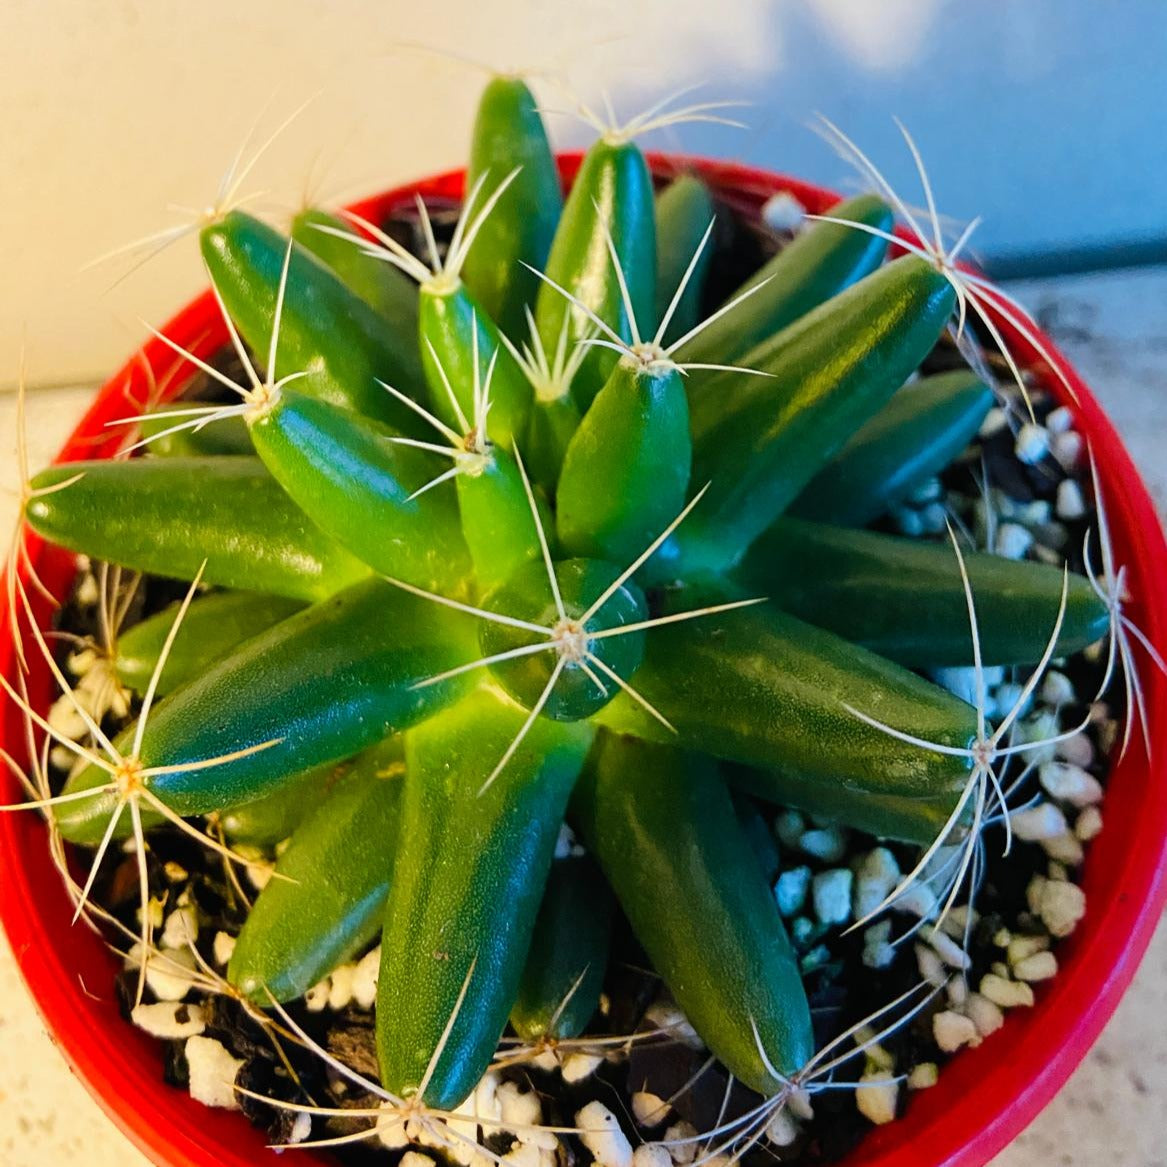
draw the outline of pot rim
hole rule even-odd
[[[937,1087],[914,1094],[903,1118],[869,1132],[839,1167],[981,1167],[1025,1127],[1057,1092],[1098,1036],[1134,974],[1167,899],[1167,767],[1142,755],[1137,743],[1109,772],[1105,805],[1107,822],[1138,824],[1132,837],[1106,829],[1090,844],[1081,882],[1089,909],[1074,934],[1058,946],[1059,974],[1039,989],[1033,1010],[1012,1010],[1003,1029],[976,1049],[965,1049],[945,1066]],[[210,1110],[162,1080],[162,1044],[118,1016],[113,993],[114,961],[92,930],[70,927],[72,906],[49,857],[44,824],[37,814],[0,814],[0,917],[28,987],[52,1039],[80,1079],[120,1129],[159,1167],[273,1167],[282,1161],[240,1113]],[[1134,602],[1127,609],[1161,654],[1167,653],[1167,545],[1151,498],[1114,428],[1079,376],[1039,329],[1034,334],[1079,398],[1075,403],[1026,338],[997,313],[995,321],[1021,362],[1061,402],[1070,406],[1101,470],[1117,560],[1126,564]],[[119,439],[108,422],[142,406],[153,379],[166,385],[163,400],[179,392],[196,370],[156,339],[145,344],[101,389],[56,461],[111,456]],[[738,209],[755,212],[774,193],[789,192],[814,214],[823,212],[841,197],[834,192],[762,169],[686,155],[651,153],[648,160],[657,179],[695,171]],[[166,335],[203,358],[228,339],[209,289],[189,303],[162,328]],[[465,170],[456,169],[361,200],[350,209],[375,221],[419,194],[428,198],[462,198]],[[64,595],[74,575],[73,557],[30,533],[26,544],[38,572],[53,595]],[[14,703],[5,699],[0,710],[0,743],[19,759],[27,754],[23,722]],[[1143,673],[1149,724],[1167,726],[1167,678],[1151,668]],[[14,677],[15,651],[6,615],[0,616],[0,671]],[[43,667],[29,675],[29,698],[42,710],[50,698],[50,677]],[[0,773],[0,802],[18,799],[21,790],[11,773]],[[559,154],[562,179],[572,181],[583,154]],[[51,616],[47,602],[34,594],[33,607],[42,624]],[[303,1151],[305,1165],[332,1163],[331,1157]],[[1164,598],[1154,602],[1156,581]]]

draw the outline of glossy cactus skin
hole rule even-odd
[[[292,242],[238,210],[203,230],[203,255],[224,305],[247,344],[302,379],[252,395],[233,416],[232,450],[85,464],[82,479],[33,501],[27,520],[50,540],[100,558],[234,590],[196,600],[187,618],[217,623],[215,640],[176,636],[164,694],[138,742],[154,796],[183,816],[241,810],[290,791],[310,800],[285,861],[301,882],[261,894],[230,975],[259,1003],[263,984],[284,1000],[383,929],[376,1041],[385,1088],[439,1109],[459,1106],[487,1067],[509,1016],[522,1037],[579,1033],[602,984],[606,919],[581,936],[590,957],[551,962],[539,922],[552,929],[563,889],[539,907],[564,815],[574,821],[648,953],[707,1043],[745,1083],[766,1094],[778,1087],[757,1046],[784,1075],[798,1071],[814,1049],[797,963],[731,799],[729,785],[891,838],[928,844],[957,805],[977,727],[975,710],[908,669],[951,662],[968,645],[961,590],[933,547],[903,547],[887,537],[784,517],[787,509],[835,524],[862,524],[966,442],[987,392],[966,378],[925,409],[900,389],[940,339],[954,306],[950,283],[914,255],[883,264],[885,247],[836,226],[811,228],[703,334],[672,241],[657,239],[658,223],[699,241],[708,192],[688,186],[654,208],[650,171],[635,141],[608,133],[589,152],[561,210],[541,122],[521,81],[490,86],[476,133],[474,173],[483,192],[522,165],[454,271],[421,272],[421,293],[346,256],[345,223],[320,212],[298,219]],[[993,621],[992,660],[1019,664],[1039,657],[1062,586],[1057,572],[969,562]],[[552,426],[512,344],[525,321],[545,349],[585,347]],[[73,774],[55,818],[67,839],[92,846],[105,834],[115,801],[94,766]],[[1075,587],[1064,635],[1075,646],[1105,627],[1105,610]],[[139,691],[166,634],[144,626],[124,665]],[[953,753],[912,748],[852,716],[852,708]],[[869,197],[839,212],[886,228],[889,210]],[[715,922],[727,974],[691,941]],[[591,970],[572,1011],[556,1011],[552,994]],[[744,367],[685,375],[691,355]],[[697,861],[679,873],[669,844],[683,837]],[[356,757],[352,777],[324,797],[338,765]],[[61,485],[74,468],[46,470],[32,486]],[[919,565],[911,588],[898,586],[895,563]],[[656,288],[658,269],[677,281],[676,298]],[[312,875],[326,870],[332,882],[313,900]],[[922,636],[917,605],[933,613]]]

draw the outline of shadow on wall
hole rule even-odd
[[[1167,7],[1158,0],[1130,0],[1121,6],[1099,6],[1088,0],[1034,0],[1012,5],[957,5],[944,0],[811,0],[752,7],[742,35],[713,36],[677,55],[672,83],[703,82],[701,97],[742,97],[754,106],[743,113],[747,131],[695,125],[677,131],[668,144],[695,152],[725,155],[841,187],[854,178],[806,126],[816,112],[828,116],[863,147],[910,203],[921,197],[910,158],[891,120],[901,117],[922,149],[942,209],[957,220],[985,217],[976,237],[982,254],[1061,251],[1100,241],[1167,235],[1162,191],[1167,182],[1167,156],[1161,149],[1160,107],[1147,96],[1161,89],[1162,52],[1167,45]],[[659,71],[643,62],[643,48],[616,44],[626,66],[612,77],[618,110],[635,110],[659,96]],[[587,137],[564,122],[560,136],[577,144]],[[735,20],[732,1],[716,10]]]

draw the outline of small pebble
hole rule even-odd
[[[812,882],[812,898],[815,914],[822,923],[828,925],[840,925],[850,920],[853,873],[848,868],[837,868],[815,875]]]
[[[1066,802],[1079,809],[1100,802],[1103,796],[1103,789],[1099,781],[1081,767],[1067,762],[1045,762],[1039,768],[1038,774],[1040,783],[1051,796],[1062,802]]]
[[[1014,444],[1014,454],[1019,461],[1026,465],[1034,465],[1042,460],[1050,449],[1050,434],[1045,428],[1030,422],[1023,425],[1017,433]]]
[[[1058,967],[1055,955],[1051,952],[1046,951],[1037,953],[1017,962],[1013,967],[1014,976],[1021,981],[1030,983],[1049,979],[1056,975]]]
[[[927,883],[916,883],[897,896],[892,906],[895,910],[914,915],[920,918],[927,918],[935,911],[938,905],[938,900],[936,894]]]
[[[434,1160],[429,1156],[417,1151],[411,1150],[406,1152],[402,1157],[399,1167],[434,1167]]]
[[[1065,878],[1065,869],[1079,866],[1084,860],[1084,849],[1080,840],[1067,827],[1066,831],[1056,836],[1041,840],[1041,846],[1048,856],[1063,867],[1063,871],[1058,873],[1058,878]],[[1054,873],[1051,870],[1050,874],[1052,879]]]
[[[663,1147],[658,1143],[646,1143],[637,1147],[633,1152],[632,1161],[633,1167],[671,1167],[672,1159],[667,1148]]]
[[[166,916],[161,936],[161,946],[170,949],[181,949],[188,948],[197,941],[199,927],[198,912],[192,905],[178,908]]]
[[[812,874],[809,867],[800,866],[783,872],[779,876],[774,887],[774,894],[781,916],[788,917],[796,915],[804,906],[811,883]]]
[[[161,955],[148,956],[145,981],[148,987],[160,1001],[182,1001],[193,986],[192,977],[196,968],[195,958],[189,949],[167,951]]]
[[[1082,519],[1087,513],[1087,507],[1083,492],[1078,482],[1072,478],[1066,478],[1059,483],[1056,496],[1056,512],[1059,518],[1068,521]]]
[[[1044,420],[1045,427],[1053,434],[1063,433],[1073,427],[1073,413],[1067,406],[1059,406],[1051,411]]]
[[[855,869],[855,881],[853,895],[853,911],[856,918],[860,920],[876,910],[897,885],[901,874],[899,866],[892,852],[887,847],[876,847],[864,855]]]
[[[346,1007],[352,1001],[355,966],[350,964],[340,966],[333,971],[329,979],[329,987],[328,1006],[333,1012],[338,1012]]]
[[[234,1057],[219,1041],[202,1036],[193,1036],[187,1039],[184,1049],[189,1072],[189,1092],[194,1099],[206,1106],[235,1110],[240,1109],[237,1095],[233,1087],[237,1075],[244,1062]]]
[[[226,966],[230,960],[236,945],[236,937],[224,931],[217,931],[213,941],[213,948],[212,952],[215,963],[220,966]]]
[[[931,948],[923,944],[916,944],[914,948],[917,961],[918,970],[923,981],[936,987],[940,987],[944,985],[948,977],[943,964],[938,954]]]
[[[353,1000],[363,1009],[371,1009],[375,1003],[379,975],[381,952],[379,945],[364,956],[355,966],[352,985]]]
[[[668,1117],[670,1110],[669,1104],[655,1094],[647,1091],[639,1091],[633,1093],[631,1097],[631,1106],[634,1117],[639,1125],[649,1127],[657,1126]]]
[[[970,993],[962,1009],[973,1023],[982,1038],[989,1036],[1004,1024],[1004,1015],[999,1005],[980,993]]]
[[[931,1088],[936,1085],[939,1080],[939,1070],[936,1063],[924,1062],[916,1065],[909,1074],[907,1084],[909,1090],[918,1090]]]
[[[967,969],[971,963],[968,953],[953,939],[938,929],[927,929],[927,941],[940,957],[943,962],[951,968],[960,969]]]
[[[287,1138],[288,1143],[294,1145],[304,1142],[312,1133],[312,1119],[310,1114],[306,1112],[301,1112],[296,1114]],[[405,1167],[403,1158],[401,1167]]]
[[[772,230],[782,232],[795,232],[802,226],[806,213],[806,208],[796,197],[788,192],[780,191],[769,198],[762,206],[761,215],[763,222]]]
[[[798,916],[790,923],[790,936],[796,947],[802,948],[811,943],[818,933],[819,926],[805,916]]]
[[[1055,458],[1062,467],[1067,470],[1074,470],[1079,463],[1084,445],[1084,439],[1080,433],[1071,430],[1054,436],[1051,446],[1051,450]]]
[[[774,830],[776,837],[783,846],[791,850],[798,849],[800,839],[806,828],[806,821],[798,811],[787,810],[780,813],[775,819]]]
[[[166,1039],[177,1039],[200,1035],[205,1031],[205,1017],[201,1007],[197,1005],[186,1005],[163,1001],[152,1004],[139,1004],[131,1011],[131,1019],[135,1025],[156,1037]]]
[[[1086,897],[1080,887],[1067,881],[1047,880],[1042,888],[1037,913],[1053,937],[1063,938],[1071,934],[1085,913],[1086,907]]]
[[[1069,764],[1085,769],[1094,763],[1096,756],[1096,751],[1093,740],[1084,731],[1064,739],[1056,745],[1056,753],[1059,758]]]
[[[1082,842],[1088,842],[1094,838],[1100,833],[1103,823],[1101,812],[1097,807],[1091,806],[1083,810],[1075,822],[1074,829],[1076,835]]]
[[[602,1057],[576,1050],[570,1052],[563,1058],[562,1067],[562,1077],[565,1082],[572,1084],[582,1081],[592,1076],[602,1063]]]
[[[680,1008],[674,1002],[664,997],[654,1002],[645,1012],[645,1020],[660,1029],[667,1031],[676,1039],[695,1051],[701,1051],[706,1047]]]
[[[800,1130],[797,1122],[786,1108],[780,1108],[769,1121],[766,1128],[766,1139],[775,1146],[784,1147],[791,1146],[799,1138]]]
[[[189,874],[185,868],[180,864],[171,860],[164,863],[164,873],[168,882],[174,883],[178,883],[182,882],[188,878]]]
[[[826,827],[806,831],[800,836],[799,845],[802,851],[826,863],[836,863],[843,858],[847,850],[847,837],[839,827]]]
[[[686,1121],[682,1121],[667,1128],[664,1135],[663,1142],[667,1144],[679,1144],[668,1146],[669,1153],[674,1163],[681,1164],[687,1164],[692,1162],[696,1156],[698,1148],[697,1142],[693,1141],[698,1132],[692,1124]]]
[[[384,1102],[380,1109],[386,1113],[377,1119],[375,1126],[378,1141],[388,1149],[393,1150],[408,1146],[410,1140],[404,1129],[404,1124],[394,1105],[388,1102]]]
[[[855,1094],[857,1107],[862,1115],[876,1125],[884,1125],[895,1120],[899,1088],[893,1073],[885,1069],[863,1074]]]
[[[939,478],[934,476],[926,480],[911,491],[907,498],[908,503],[920,507],[943,498],[943,488]]]
[[[1016,716],[1024,716],[1032,709],[1033,699],[1032,694],[1026,694],[1024,686],[1008,682],[998,686],[993,692],[993,703],[997,716],[1002,718],[1012,714]]]
[[[951,1053],[965,1045],[975,1045],[979,1043],[980,1037],[976,1027],[971,1019],[961,1014],[947,1010],[937,1013],[933,1018],[933,1036],[936,1043],[943,1052]]]
[[[969,995],[968,982],[962,977],[950,977],[944,986],[950,1007],[957,1011],[962,1011]]]
[[[305,996],[305,1006],[309,1012],[321,1012],[328,1006],[330,987],[328,978],[326,978],[308,990]]]
[[[862,962],[866,967],[878,969],[888,967],[895,959],[896,951],[890,943],[890,938],[892,925],[890,921],[884,920],[865,930]]]
[[[1056,804],[1051,802],[1043,802],[1033,806],[1011,814],[1009,820],[1014,835],[1024,841],[1033,842],[1052,838],[1065,833],[1069,828],[1064,814]]]
[[[990,972],[982,978],[979,987],[980,994],[1003,1009],[1021,1006],[1032,1006],[1035,1000],[1032,989],[1027,983],[1014,981]]]
[[[1040,952],[1048,951],[1050,944],[1049,936],[1040,936],[1017,936],[1008,943],[1007,950],[1007,960],[1011,966]]]
[[[1034,544],[1034,536],[1027,528],[1015,523],[1002,523],[998,530],[995,545],[993,550],[997,556],[1014,560],[1021,560]]]
[[[913,508],[898,507],[891,510],[891,516],[901,534],[911,538],[918,538],[924,534],[925,526],[921,512]]]
[[[1041,698],[1044,703],[1056,707],[1073,702],[1076,698],[1076,692],[1072,683],[1066,674],[1051,669],[1046,675],[1041,685]]]
[[[978,432],[980,438],[987,439],[1002,431],[1007,425],[1007,415],[1004,409],[994,406],[987,411]]]

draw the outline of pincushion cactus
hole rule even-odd
[[[376,1023],[381,1092],[405,1114],[445,1113],[462,1104],[491,1062],[509,1018],[524,1042],[572,1040],[594,1014],[606,963],[610,887],[654,965],[705,1043],[737,1079],[771,1101],[832,1072],[834,1044],[817,1053],[798,965],[733,789],[886,837],[934,849],[978,834],[1016,709],[990,728],[981,691],[975,708],[910,670],[953,665],[1040,665],[1097,641],[1119,618],[1104,586],[1053,567],[855,529],[883,514],[965,447],[994,400],[983,369],[912,379],[948,327],[967,345],[966,311],[984,312],[987,284],[960,271],[937,237],[886,263],[894,207],[872,195],[850,200],[808,228],[702,322],[698,318],[712,225],[707,188],[683,177],[657,197],[636,137],[657,115],[602,129],[562,202],[557,167],[527,86],[510,77],[491,82],[480,104],[462,213],[444,251],[422,204],[423,259],[375,222],[313,210],[297,216],[290,239],[240,209],[219,212],[200,228],[203,257],[241,368],[239,381],[155,333],[232,398],[137,416],[147,457],[56,466],[33,478],[23,507],[28,524],[55,544],[130,568],[194,582],[182,603],[127,632],[118,648],[119,679],[142,696],[135,723],[114,739],[80,702],[84,741],[28,713],[78,760],[61,795],[44,798],[64,839],[96,849],[93,873],[115,840],[133,835],[147,904],[143,833],[196,816],[271,818],[271,839],[295,831],[235,946],[227,978],[252,1006],[277,1009],[382,935]],[[595,859],[549,870],[565,816]],[[28,624],[64,691],[70,686],[33,624],[21,584],[10,595],[11,621]],[[142,911],[141,953],[150,950],[150,912]]]

